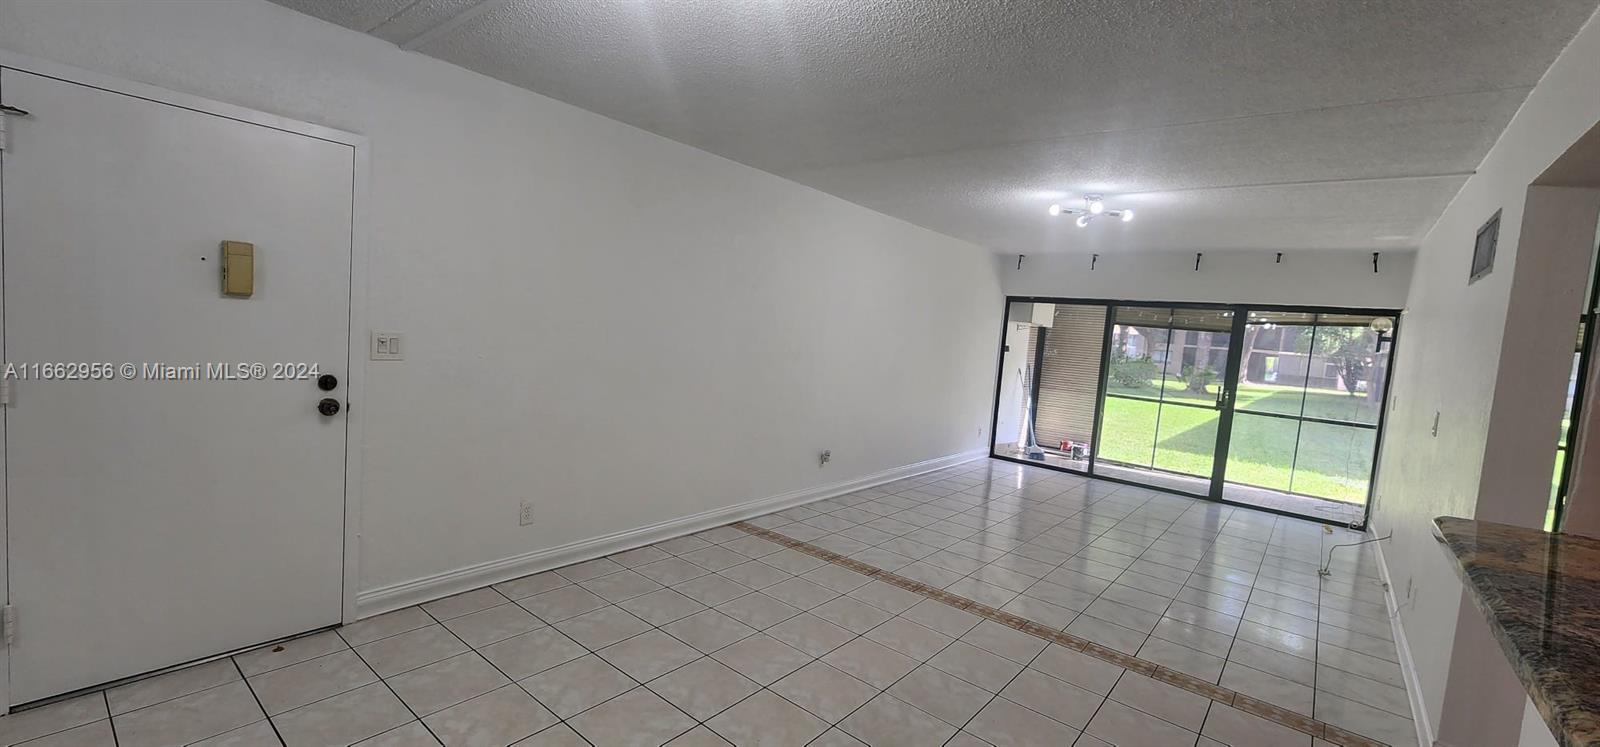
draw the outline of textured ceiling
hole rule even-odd
[[[1394,249],[1414,247],[1491,145],[1535,82],[1596,7],[1596,0],[1266,0],[1232,2],[1189,0],[274,0],[293,8],[809,185],[882,212],[1004,252],[1222,249]],[[1045,213],[1049,203],[1101,191],[1113,207],[1136,207],[1135,222],[1078,229]]]

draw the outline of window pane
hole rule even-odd
[[[1305,384],[1310,373],[1307,353],[1311,346],[1312,327],[1307,325],[1280,323],[1269,316],[1257,323],[1257,316],[1254,312],[1244,334],[1236,408],[1241,411],[1267,412],[1300,416],[1305,394]]]
[[[1237,412],[1234,418],[1231,432],[1226,477],[1227,482],[1285,491],[1290,489],[1299,424],[1298,420]]]
[[[1162,404],[1153,466],[1160,469],[1208,478],[1212,476],[1220,412],[1216,409],[1185,406],[1174,404]]]
[[[1087,469],[1097,403],[1106,306],[1017,302],[1010,306],[1001,372],[1000,393],[994,436],[995,454],[1077,469]]]
[[[1348,503],[1366,503],[1376,439],[1376,429],[1302,421],[1291,491]]]
[[[1558,437],[1558,444],[1556,458],[1544,527],[1545,531],[1554,531],[1555,508],[1559,499],[1560,480],[1567,454],[1567,448],[1578,377],[1578,370],[1582,359],[1581,346],[1584,324],[1579,324],[1579,350],[1573,356],[1566,391],[1564,411]]]
[[[1155,402],[1117,397],[1108,397],[1103,401],[1104,413],[1100,440],[1097,446],[1099,459],[1144,467],[1150,467],[1156,435],[1156,418],[1159,404]]]
[[[1008,318],[1000,373],[999,394],[993,435],[995,454],[1022,459],[1026,456],[1032,404],[1031,395],[1033,381],[1037,374],[1034,370],[1034,350],[1037,343],[1037,327],[1029,321],[1029,304],[1012,303]]]
[[[1113,325],[1111,358],[1109,362],[1107,388],[1108,393],[1159,399],[1167,354],[1169,330],[1163,327],[1126,325]]]
[[[1078,468],[1086,470],[1099,392],[1099,375],[1106,309],[1101,306],[1055,304],[1051,327],[1046,331],[1040,370],[1035,428],[1037,443],[1044,449],[1058,451]]]
[[[1215,407],[1218,403],[1231,335],[1227,332],[1174,329],[1170,332],[1170,355],[1166,364],[1162,399],[1183,401]],[[1220,356],[1222,364],[1216,365]]]
[[[1305,416],[1371,424],[1377,423],[1382,402],[1388,354],[1375,352],[1380,337],[1367,326],[1317,326],[1310,351],[1311,373],[1307,383]]]

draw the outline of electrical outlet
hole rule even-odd
[[[534,523],[534,508],[533,504],[525,500],[520,503],[519,520],[519,525],[524,526]]]
[[[831,460],[831,450],[824,450],[820,453],[819,466],[828,464]]]

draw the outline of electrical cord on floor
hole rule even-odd
[[[1352,547],[1371,543],[1378,542],[1392,538],[1393,532],[1383,537],[1379,537],[1356,542],[1337,545],[1330,548],[1327,554],[1325,561],[1317,574],[1322,577],[1327,577],[1331,575],[1330,569],[1334,550],[1344,547]]]

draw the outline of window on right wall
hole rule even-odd
[[[1600,281],[1600,226],[1597,226],[1595,246],[1590,265],[1590,277],[1582,313],[1577,324],[1575,343],[1564,400],[1565,404],[1559,431],[1555,463],[1544,525],[1545,531],[1560,531],[1571,477],[1573,444],[1572,422],[1574,412],[1581,412],[1591,351],[1594,343],[1594,324],[1596,320],[1597,285]]]

